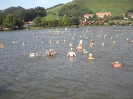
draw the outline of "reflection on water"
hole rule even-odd
[[[133,76],[132,78],[133,72],[133,41],[133,27],[87,27],[85,28],[69,28],[66,30],[63,28],[59,28],[58,31],[55,29],[29,30],[13,31],[6,31],[0,32],[0,43],[4,44],[4,48],[0,48],[0,95],[1,99],[45,99],[93,99],[129,99],[133,98]],[[83,40],[84,47],[88,53],[84,53],[81,51],[77,51],[76,48],[80,40]],[[77,55],[75,59],[66,57],[68,52],[69,52],[71,47],[72,47]],[[112,63],[116,61],[122,62],[122,68],[114,68]],[[50,49],[54,49],[57,53],[54,57],[49,57],[47,54]],[[94,60],[88,60],[89,53],[93,53]],[[29,53],[37,53],[37,56],[33,57],[29,57]],[[94,46],[90,47],[93,42]],[[51,39],[52,43],[49,43]],[[69,45],[71,41],[71,46]],[[104,46],[101,44],[104,43]]]

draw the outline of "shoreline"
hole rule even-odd
[[[29,27],[27,28],[14,29],[10,29],[8,28],[4,29],[0,29],[0,31],[9,31],[22,30],[34,30],[43,29],[47,29],[60,28],[66,28],[64,27]],[[122,27],[127,26],[133,26],[133,25],[117,25],[119,26],[115,25],[101,25],[95,26],[97,25],[92,25],[90,26],[80,26],[74,27],[76,26],[71,26],[68,28],[74,28],[87,27],[111,27],[109,26],[114,27],[115,27],[124,26]]]

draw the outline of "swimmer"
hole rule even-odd
[[[115,63],[112,63],[115,68],[121,68],[122,67],[122,63],[118,62],[113,62]]]
[[[82,47],[83,45],[83,41],[81,40],[80,39],[79,43]]]
[[[85,47],[81,44],[80,44],[77,46],[77,50],[81,50]]]
[[[57,39],[56,43],[59,44],[59,41]]]
[[[34,57],[38,55],[39,54],[34,53],[30,53],[29,56],[30,57]]]
[[[56,51],[52,49],[50,49],[48,53],[49,56],[54,56],[56,53]]]
[[[89,53],[84,49],[83,49],[83,53]]]
[[[127,43],[129,40],[129,38],[127,38],[126,41]]]
[[[90,42],[94,42],[93,38],[92,40],[91,38]]]
[[[77,47],[77,50],[82,50],[83,48],[81,44],[80,43]]]
[[[24,42],[22,43],[23,47],[26,43]]]
[[[73,36],[72,38],[74,41],[75,37],[75,36]]]
[[[70,41],[69,46],[72,46],[72,43]]]
[[[90,53],[88,58],[89,60],[93,60],[95,58],[92,57],[92,53]]]
[[[113,40],[113,44],[116,44],[115,40],[114,42]]]
[[[88,37],[86,37],[86,40],[88,40]]]
[[[70,52],[68,52],[67,57],[70,57],[68,56],[72,57],[76,57],[76,53],[73,51],[73,47],[72,49],[71,47]]]
[[[94,45],[94,43],[91,43],[89,47],[92,48]]]
[[[50,40],[49,42],[51,45],[52,41],[52,40]]]
[[[102,44],[103,48],[105,45],[103,42]]]
[[[81,44],[82,46],[83,42],[82,39],[81,41],[80,39],[79,44]]]
[[[5,45],[1,44],[0,48],[4,48],[4,46]]]

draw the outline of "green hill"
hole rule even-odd
[[[48,20],[53,19],[59,19],[58,13],[61,8],[63,5],[61,3],[60,5],[52,7],[46,10],[47,15],[46,18],[46,19],[50,19]]]
[[[98,12],[102,12],[109,11],[114,15],[122,15],[122,13],[123,13],[127,10],[133,8],[133,0],[74,0],[75,3],[89,8],[95,13]]]
[[[75,4],[75,3],[82,6],[86,7],[92,10],[94,12],[92,13],[101,12],[107,12],[109,11],[113,14],[111,15],[117,16],[118,14],[118,16],[123,14],[123,13],[132,8],[133,8],[133,0],[73,0],[73,2],[69,2],[65,4],[66,5]],[[59,10],[65,5],[59,5],[60,6],[56,6],[49,9],[47,9],[47,17],[45,18],[52,19],[57,19],[59,18],[58,15]]]

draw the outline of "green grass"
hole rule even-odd
[[[47,14],[46,19],[50,19],[48,20],[55,19],[59,19],[58,13],[61,8],[63,5],[62,5],[55,7],[51,9],[49,9],[47,10]]]
[[[132,4],[127,4],[127,5],[118,3],[116,4],[116,3],[110,3],[110,4],[108,4],[106,3],[106,4],[94,4],[90,6],[93,11],[93,12],[97,13],[96,12],[106,12],[106,11],[110,11],[113,15],[122,15],[122,13],[126,12],[128,9],[132,8],[131,6],[132,6]],[[127,6],[128,5],[128,6]]]
[[[87,7],[91,9],[94,13],[99,12],[106,12],[110,11],[113,15],[121,15],[129,9],[133,8],[133,0],[75,0],[76,3]]]

